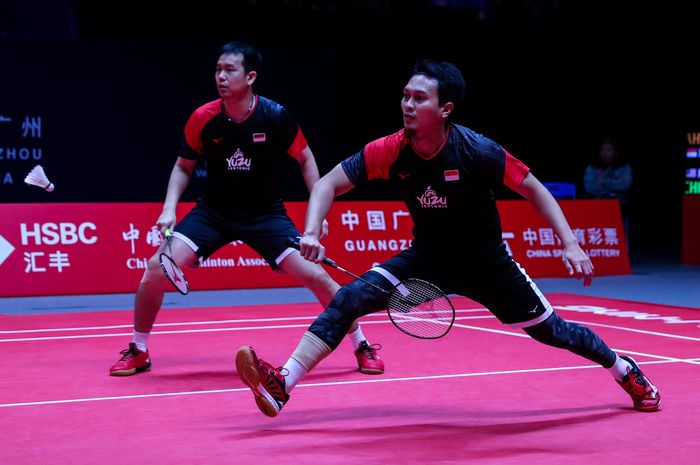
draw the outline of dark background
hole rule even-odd
[[[582,175],[602,135],[616,135],[635,172],[630,211],[631,258],[663,253],[675,259],[679,254],[685,132],[700,129],[700,97],[697,86],[697,12],[689,6],[668,6],[661,2],[555,1],[387,1],[186,1],[182,2],[146,1],[29,0],[0,2],[0,114],[35,112],[44,115],[43,163],[58,187],[52,195],[27,187],[17,178],[13,186],[0,185],[0,202],[161,201],[186,119],[195,107],[217,97],[212,78],[219,45],[233,39],[249,40],[264,50],[264,66],[256,91],[288,106],[298,118],[324,173],[368,141],[400,129],[400,93],[413,61],[426,56],[453,61],[464,71],[469,95],[455,114],[455,120],[494,139],[530,166],[539,180],[576,182],[582,194]],[[286,189],[289,200],[303,200],[307,196],[293,161]],[[0,160],[0,174],[10,171],[25,174],[36,162]],[[354,191],[353,198],[392,198],[384,185]],[[17,141],[0,125],[0,146],[17,145]],[[194,196],[202,179],[196,179],[187,196]]]

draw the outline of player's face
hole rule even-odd
[[[401,104],[404,126],[406,130],[416,130],[429,129],[435,127],[442,127],[444,120],[442,115],[443,111],[443,107],[439,105],[438,90],[438,85],[436,81],[423,75],[414,75],[408,82],[404,88]]]
[[[219,95],[223,98],[245,94],[254,81],[257,73],[253,70],[246,74],[243,64],[244,58],[242,54],[222,54],[217,63],[215,75],[216,83]]]

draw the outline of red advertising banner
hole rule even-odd
[[[595,269],[595,276],[609,275],[630,274],[630,267],[627,246],[618,199],[609,200],[562,200],[558,201],[582,249],[590,256]],[[526,200],[498,201],[498,208],[501,214],[503,239],[512,256],[522,265],[531,277],[555,277],[568,275],[561,260],[561,244],[552,229]]]
[[[682,263],[687,265],[700,264],[700,195],[683,195],[682,212]]]
[[[34,296],[134,292],[144,272],[148,258],[153,255],[164,239],[153,223],[162,209],[162,203],[72,203],[68,204],[0,204],[0,296]],[[412,222],[402,202],[336,202],[328,215],[330,234],[324,241],[329,256],[347,269],[359,274],[410,246]],[[629,273],[629,264],[618,204],[614,201],[560,201],[581,244],[592,258],[598,275]],[[192,290],[286,287],[299,285],[291,276],[274,272],[253,250],[238,241],[226,246],[196,268],[185,268]],[[525,201],[498,202],[503,220],[504,240],[515,257],[533,277],[566,275],[556,237]],[[286,208],[298,228],[303,229],[306,202],[288,202]],[[182,217],[194,206],[191,202],[179,205],[178,218]],[[350,279],[344,274],[331,269],[333,277],[343,284]]]

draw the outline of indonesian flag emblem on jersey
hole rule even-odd
[[[457,170],[445,170],[444,173],[444,177],[445,181],[458,181],[459,179],[459,171]]]
[[[261,142],[265,142],[266,140],[266,133],[253,133],[253,141],[254,143]]]

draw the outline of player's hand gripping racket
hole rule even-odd
[[[171,241],[172,233],[168,227],[165,232],[169,255],[163,252],[159,254],[160,265],[167,279],[171,282],[178,292],[185,296],[189,291],[189,284],[184,274],[172,257]]]
[[[368,281],[357,275],[343,268],[329,258],[324,258],[323,263],[362,281],[388,295],[387,313],[392,323],[401,331],[413,337],[424,339],[435,339],[445,336],[451,328],[455,320],[455,310],[449,298],[436,286],[430,283],[419,279],[411,278],[401,281],[389,291]],[[289,237],[288,244],[299,251],[300,247],[298,240]]]

